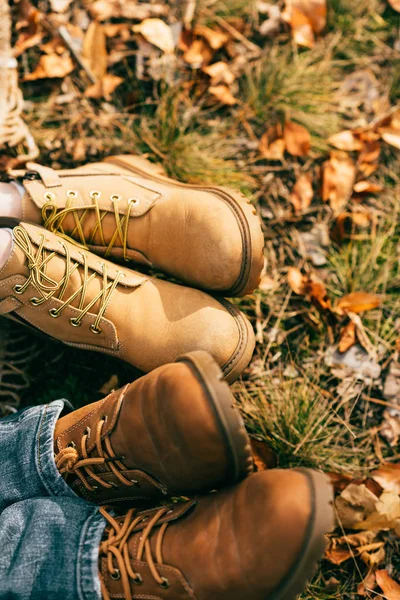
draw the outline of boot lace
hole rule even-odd
[[[122,461],[124,457],[116,456],[112,448],[111,442],[108,435],[102,440],[102,432],[107,419],[106,414],[97,422],[95,446],[98,456],[96,457],[90,457],[88,452],[87,445],[91,435],[91,429],[87,427],[81,440],[80,455],[73,442],[59,452],[55,458],[57,468],[63,476],[74,475],[78,477],[87,490],[94,493],[98,488],[98,486],[92,485],[87,481],[89,477],[104,488],[108,489],[120,487],[113,482],[107,482],[92,469],[101,466],[108,466],[108,472],[112,472],[122,485],[131,487],[134,486],[138,487],[139,483],[135,480],[131,480],[124,477],[121,471],[127,470]]]
[[[117,194],[111,195],[110,199],[113,206],[116,228],[109,244],[106,243],[103,230],[103,219],[109,213],[106,211],[100,211],[98,200],[101,194],[100,191],[94,190],[90,192],[91,203],[77,207],[72,205],[77,196],[77,192],[70,189],[67,193],[66,207],[60,210],[53,202],[54,196],[51,192],[47,192],[45,196],[48,201],[42,208],[42,216],[45,228],[66,238],[79,238],[81,246],[86,249],[93,243],[97,231],[100,236],[102,246],[106,247],[105,257],[109,256],[113,248],[117,243],[119,238],[123,251],[124,259],[128,261],[127,252],[127,241],[129,222],[132,208],[140,202],[137,198],[132,198],[128,199],[128,209],[126,214],[121,217],[119,210],[118,204],[122,197]],[[88,213],[95,211],[96,224],[88,241],[86,238],[83,229],[83,224]],[[63,229],[63,222],[69,215],[73,215],[75,222],[75,227],[68,236]]]
[[[93,333],[98,334],[102,331],[99,325],[111,301],[113,293],[124,274],[120,271],[112,282],[108,282],[107,269],[107,264],[102,263],[103,273],[103,283],[102,290],[84,307],[88,286],[98,275],[95,271],[90,276],[86,254],[82,253],[84,261],[84,275],[82,284],[69,298],[63,299],[71,276],[81,265],[77,262],[73,264],[68,246],[60,241],[65,253],[66,271],[59,283],[46,275],[46,267],[52,258],[58,255],[54,251],[47,255],[44,247],[45,239],[44,234],[36,252],[27,233],[22,227],[18,226],[14,229],[14,237],[16,245],[23,251],[28,260],[29,276],[24,284],[14,286],[14,293],[23,294],[31,284],[40,296],[29,299],[32,305],[37,306],[54,297],[63,302],[59,307],[50,309],[49,313],[51,317],[56,318],[80,296],[79,307],[73,307],[79,311],[79,315],[70,319],[70,324],[75,327],[79,327],[84,317],[98,301],[100,305],[94,322],[90,328]]]
[[[161,525],[157,535],[154,560],[150,542],[150,536],[162,517],[171,511],[168,507],[162,507],[150,518],[142,514],[136,514],[136,509],[130,509],[121,524],[109,514],[105,508],[100,508],[100,512],[111,526],[107,533],[108,537],[100,544],[100,557],[107,556],[107,569],[112,579],[121,580],[125,600],[133,600],[130,585],[130,581],[137,585],[143,584],[142,576],[132,570],[131,560],[142,561],[144,557],[150,569],[151,574],[158,585],[163,588],[169,588],[169,582],[167,578],[160,576],[159,567],[163,566],[162,546],[168,523]],[[138,524],[148,522],[142,534],[135,557],[130,557],[128,544],[130,536]],[[101,575],[100,576],[103,600],[111,600]]]

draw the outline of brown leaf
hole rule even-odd
[[[202,67],[210,63],[213,57],[213,52],[207,42],[202,39],[196,39],[189,47],[184,53],[183,57],[184,61],[190,65],[193,69],[197,69]]]
[[[353,292],[341,298],[337,303],[334,310],[339,314],[346,314],[347,312],[358,313],[374,309],[381,305],[381,299],[377,294],[362,292]]]
[[[267,131],[263,135],[260,140],[259,145],[259,149],[262,155],[269,160],[283,160],[285,148],[285,142],[283,138],[283,134],[281,126],[279,125],[269,127]]]
[[[347,203],[350,198],[352,193],[356,175],[356,168],[352,159],[345,153],[337,151],[331,153],[330,159],[324,163],[323,168],[322,199],[326,202],[328,201],[335,214],[339,214]]]
[[[74,70],[74,64],[69,54],[64,54],[61,56],[57,54],[49,54],[40,56],[39,62],[33,72],[25,76],[24,81],[32,81],[47,78],[63,78]]]
[[[385,463],[377,470],[372,473],[371,476],[385,491],[393,491],[400,495],[400,464]]]
[[[338,345],[339,352],[343,353],[345,352],[356,343],[357,339],[356,334],[356,326],[354,322],[350,321],[346,326],[342,328],[340,336],[339,347]]]
[[[134,26],[133,31],[142,35],[145,39],[147,41],[160,49],[166,54],[171,54],[174,52],[175,46],[172,30],[168,24],[162,20],[157,18],[148,18],[143,20],[140,24]]]
[[[364,521],[366,517],[375,512],[378,499],[364,484],[358,485],[354,483],[350,483],[335,501],[339,522],[345,528],[359,528],[355,526]]]
[[[217,85],[223,83],[229,85],[233,83],[235,79],[235,76],[229,68],[229,65],[225,62],[219,61],[203,68],[203,72],[210,76],[212,85]]]
[[[90,98],[99,99],[103,97],[109,102],[113,93],[118,86],[124,81],[123,78],[116,76],[112,74],[106,74],[103,78],[87,88],[84,95]]]
[[[400,0],[388,0],[391,7],[398,12],[400,12]]]
[[[295,184],[291,194],[290,199],[296,213],[296,214],[300,214],[306,210],[310,205],[312,201],[313,197],[312,175],[310,173],[306,173],[299,176]]]
[[[355,192],[359,194],[366,193],[378,193],[382,191],[383,191],[384,187],[380,184],[375,183],[368,181],[363,180],[354,184],[353,188]]]
[[[214,30],[208,27],[200,25],[197,25],[194,29],[194,34],[204,38],[213,50],[218,50],[224,46],[229,42],[229,35],[226,33],[218,30]]]
[[[381,134],[383,140],[388,144],[398,149],[400,149],[400,130],[391,128],[382,128],[378,130]]]
[[[238,100],[234,97],[228,85],[222,84],[214,86],[210,86],[208,90],[210,94],[211,94],[221,103],[225,105],[231,106],[237,104]]]
[[[375,575],[377,583],[382,590],[386,600],[400,600],[400,585],[395,581],[391,578],[387,570],[378,570]],[[400,2],[399,4],[399,13],[400,11]]]
[[[291,25],[294,42],[304,47],[313,48],[315,44],[315,38],[314,33],[321,33],[326,25],[326,19],[327,13],[326,0],[286,0],[285,10],[281,17]]]
[[[368,530],[379,531],[383,529],[387,530],[392,529],[396,530],[400,525],[400,498],[398,494],[392,491],[384,491],[381,495],[376,505],[376,510],[370,514],[361,522],[357,523],[355,528]]]
[[[372,571],[368,573],[368,574],[358,586],[357,589],[357,594],[361,596],[365,596],[365,595],[369,594],[369,591],[373,591],[376,587],[376,580],[375,573],[376,572]]]
[[[87,8],[94,17],[102,21],[113,19],[122,18],[141,21],[151,17],[159,17],[167,14],[169,7],[160,3],[147,2],[142,4],[137,2],[137,0],[97,0],[89,3]]]
[[[350,130],[345,130],[333,135],[328,138],[328,143],[330,144],[339,150],[346,151],[354,151],[361,150],[363,145],[361,140],[355,136],[355,134]]]
[[[254,463],[255,465],[256,471],[261,471],[269,469],[276,467],[277,459],[275,454],[265,441],[254,436],[250,436],[250,439]]]
[[[88,27],[83,43],[82,56],[90,71],[99,79],[103,78],[107,71],[107,61],[108,61],[106,45],[106,37],[103,25],[95,20]]]
[[[307,278],[302,274],[300,270],[294,267],[289,267],[288,272],[288,282],[290,287],[296,294],[301,295],[306,295],[306,284]]]
[[[311,142],[311,136],[307,129],[301,125],[287,120],[284,127],[284,138],[287,151],[293,156],[305,156],[309,153]]]

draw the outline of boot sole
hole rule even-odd
[[[263,254],[264,238],[260,222],[255,208],[244,195],[237,191],[221,187],[191,185],[175,181],[160,173],[160,167],[143,158],[133,155],[121,155],[106,158],[104,162],[115,165],[144,177],[170,185],[209,192],[215,195],[228,205],[235,217],[242,236],[243,248],[242,262],[238,279],[228,290],[213,290],[226,296],[243,296],[250,293],[259,286],[264,260]]]
[[[229,454],[230,469],[228,475],[229,484],[240,481],[253,472],[254,468],[252,452],[249,438],[240,413],[234,405],[234,400],[228,385],[223,379],[223,374],[217,363],[206,351],[195,351],[180,357],[176,361],[186,363],[192,370],[202,387],[215,416],[216,423],[222,435]]]
[[[300,551],[298,559],[291,569],[282,585],[269,596],[267,600],[294,600],[298,594],[302,592],[317,570],[319,562],[323,556],[327,545],[326,533],[333,530],[334,526],[333,499],[333,489],[329,479],[325,474],[304,469],[298,469],[307,479],[309,484],[312,504],[312,511],[303,546]]]

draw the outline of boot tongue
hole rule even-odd
[[[37,205],[34,200],[31,196],[28,191],[25,190],[25,193],[22,199],[23,220],[28,221],[26,222],[41,224],[42,222],[42,216],[40,208]]]
[[[8,278],[17,274],[25,277],[29,277],[29,270],[27,266],[26,257],[24,253],[15,243],[13,240],[13,248],[10,257],[4,266],[0,271],[0,280],[4,280]],[[0,288],[0,297],[4,297],[9,295],[9,290],[5,288]]]

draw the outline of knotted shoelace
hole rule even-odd
[[[134,205],[139,201],[135,198],[128,199],[128,209],[126,215],[120,216],[118,204],[121,199],[119,195],[115,194],[110,197],[113,206],[116,228],[114,233],[109,243],[106,243],[103,230],[103,219],[109,212],[100,210],[98,202],[101,192],[97,191],[90,192],[91,204],[75,207],[73,203],[77,196],[76,191],[70,190],[67,194],[66,207],[59,210],[52,200],[52,194],[48,192],[46,195],[48,202],[42,207],[42,216],[45,228],[68,239],[78,237],[83,248],[88,249],[88,245],[92,244],[97,232],[99,233],[102,245],[106,248],[105,256],[108,257],[119,238],[123,251],[124,259],[127,260],[127,241],[129,222],[131,212]],[[95,210],[96,224],[88,241],[86,238],[83,229],[83,224],[87,215]],[[70,234],[66,234],[63,227],[64,220],[70,215],[74,216],[75,227]]]
[[[121,580],[122,587],[125,600],[133,600],[130,585],[130,581],[137,585],[141,584],[143,580],[140,574],[133,571],[131,564],[131,560],[143,561],[144,557],[152,576],[158,585],[164,588],[169,588],[169,581],[160,575],[158,567],[163,566],[162,546],[168,523],[161,525],[157,535],[155,553],[155,559],[153,558],[150,540],[150,536],[162,517],[170,511],[169,507],[162,507],[154,514],[141,534],[140,542],[135,557],[130,556],[128,544],[130,536],[137,525],[150,519],[142,514],[136,516],[136,509],[130,509],[126,515],[122,525],[108,513],[105,508],[100,508],[100,512],[111,526],[107,533],[107,539],[100,544],[100,557],[107,556],[107,568],[111,578],[117,580]],[[100,576],[103,600],[110,600],[110,596],[101,575]]]
[[[110,304],[113,293],[122,277],[124,276],[122,272],[118,272],[114,280],[109,283],[107,273],[107,264],[102,263],[103,273],[103,284],[102,289],[85,307],[85,301],[89,284],[99,275],[94,271],[90,276],[86,253],[82,253],[84,274],[82,284],[69,298],[63,299],[71,276],[81,265],[77,262],[73,264],[68,246],[60,241],[65,253],[66,273],[59,282],[48,277],[46,273],[46,267],[53,257],[58,256],[57,252],[51,252],[46,257],[46,249],[44,248],[45,236],[43,236],[36,252],[26,231],[18,225],[14,230],[14,239],[16,244],[24,253],[28,262],[29,276],[23,285],[17,285],[13,288],[16,294],[23,294],[31,284],[41,297],[34,297],[30,299],[31,305],[38,306],[54,296],[63,303],[57,308],[50,309],[49,314],[54,318],[58,318],[65,308],[69,307],[74,300],[80,296],[79,306],[73,308],[79,311],[79,315],[70,319],[71,326],[79,327],[83,318],[99,300],[100,304],[94,323],[90,326],[93,333],[101,333],[100,322]]]
[[[122,485],[131,487],[139,485],[136,480],[130,480],[123,476],[121,472],[127,470],[122,461],[124,457],[120,457],[116,456],[112,448],[109,436],[102,439],[102,433],[106,419],[104,416],[97,424],[96,429],[96,434],[95,447],[99,457],[90,457],[87,448],[87,443],[92,432],[87,427],[81,440],[80,455],[75,446],[68,446],[60,451],[55,457],[56,465],[60,473],[66,477],[71,474],[77,476],[85,487],[92,493],[98,488],[90,484],[87,480],[88,476],[104,488],[109,489],[113,487],[119,488],[114,482],[109,483],[96,474],[92,467],[108,465],[109,472],[112,472]]]

